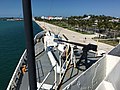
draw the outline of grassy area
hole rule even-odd
[[[105,43],[110,45],[115,46],[119,44],[119,41],[117,40],[99,40],[99,42]]]
[[[94,34],[93,33],[89,33],[84,31],[79,31],[75,30],[75,27],[71,27],[73,26],[66,24],[68,23],[62,22],[51,21],[47,21],[47,23],[53,24],[60,27],[65,28],[69,30],[70,30],[80,33],[90,35]]]

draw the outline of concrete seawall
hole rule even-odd
[[[107,53],[114,48],[113,46],[99,42],[98,44],[96,40],[95,42],[92,38],[96,36],[97,35],[87,35],[76,32],[66,29],[65,29],[61,27],[56,26],[45,22],[35,20],[36,23],[45,31],[50,31],[56,33],[54,34],[59,34],[62,38],[63,34],[71,41],[78,42],[84,44],[89,44],[89,43],[98,45],[98,50],[103,50],[107,52]]]

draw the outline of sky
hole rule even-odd
[[[120,4],[119,6],[120,0],[31,0],[32,4],[32,8],[33,16],[43,16],[41,15],[48,16],[77,16],[87,14],[87,15],[91,14],[96,15],[104,15],[109,16],[120,17]],[[22,17],[23,13],[22,12],[22,0],[0,0],[0,17]]]

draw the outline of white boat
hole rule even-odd
[[[109,86],[115,89],[109,89],[110,90],[119,90],[120,73],[119,74],[120,60],[119,54],[120,50],[120,45],[117,46],[107,54],[101,57],[95,57],[95,54],[88,51],[87,62],[88,66],[86,69],[85,63],[85,59],[81,59],[81,61],[79,61],[82,55],[83,55],[83,51],[77,47],[76,43],[68,41],[63,40],[58,36],[57,36],[50,32],[46,32],[46,33],[41,32],[37,34],[34,39],[35,46],[36,62],[36,66],[37,82],[38,90],[41,89],[54,89],[59,87],[60,88],[64,90],[74,90],[72,89],[79,90],[108,90]],[[28,77],[28,73],[22,74],[22,72],[20,69],[21,66],[26,63],[27,58],[26,57],[26,50],[25,50],[18,64],[7,89],[8,90],[12,90],[12,88],[19,88],[19,90],[27,90],[29,86],[28,81],[29,83]],[[66,51],[68,47],[68,53],[66,58],[64,60],[64,54]],[[72,49],[69,51],[70,47]],[[79,65],[76,64],[79,62]]]
[[[28,55],[29,49],[25,50],[15,70],[7,88],[7,90],[36,90],[33,88],[31,89],[32,84],[37,86],[37,90],[88,90],[119,90],[120,88],[120,84],[119,86],[120,80],[120,70],[119,72],[120,64],[120,45],[117,46],[112,50],[108,53],[102,55],[104,56],[99,55],[99,58],[95,53],[91,52],[91,50],[95,52],[96,51],[97,53],[97,45],[90,44],[86,45],[74,42],[72,42],[69,40],[62,39],[61,36],[53,34],[53,33],[49,31],[47,32],[41,32],[36,35],[34,39],[35,57],[35,66],[36,67],[34,73],[30,73],[30,70],[34,70],[28,66],[34,63],[30,63],[30,59],[34,59],[30,57],[29,59],[30,55]],[[30,5],[29,0],[23,0],[25,17],[25,20],[29,19],[30,10],[29,10],[25,9],[25,6],[29,9]],[[32,24],[29,23],[30,20],[28,20],[27,24],[25,23],[26,27],[29,29],[32,29],[28,27]],[[31,80],[35,80],[37,82],[31,83]],[[34,75],[33,76],[33,77],[30,76]],[[28,8],[27,6],[28,3]],[[36,79],[31,79],[34,78]]]

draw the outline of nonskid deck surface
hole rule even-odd
[[[120,57],[120,43],[119,45],[115,47],[115,48],[111,50],[112,51],[107,54],[112,55]]]
[[[45,50],[44,51],[44,46],[42,42],[40,42],[35,45],[35,46],[36,64],[36,74],[37,82],[41,83],[44,79],[45,77],[52,68],[52,66],[47,54]],[[85,70],[85,66],[81,64],[80,67],[81,68],[73,68],[73,66],[71,65],[65,76],[62,84],[62,88],[63,88],[76,78]],[[19,89],[20,90],[27,90],[28,88],[28,81],[29,83],[28,76],[28,72],[26,72],[23,76]],[[55,73],[53,69],[50,75],[45,82],[45,84],[52,85],[54,84],[55,78]],[[90,66],[97,60],[100,58],[94,58],[95,55],[92,53],[88,53],[88,57]],[[58,50],[54,51],[54,53],[58,59],[59,54],[58,56],[58,51],[56,51]],[[57,86],[59,83],[59,77],[60,77],[58,73],[57,75]],[[78,61],[80,57],[78,56],[80,55],[76,56],[76,60],[78,57]],[[82,51],[78,51],[79,54],[83,52]]]

